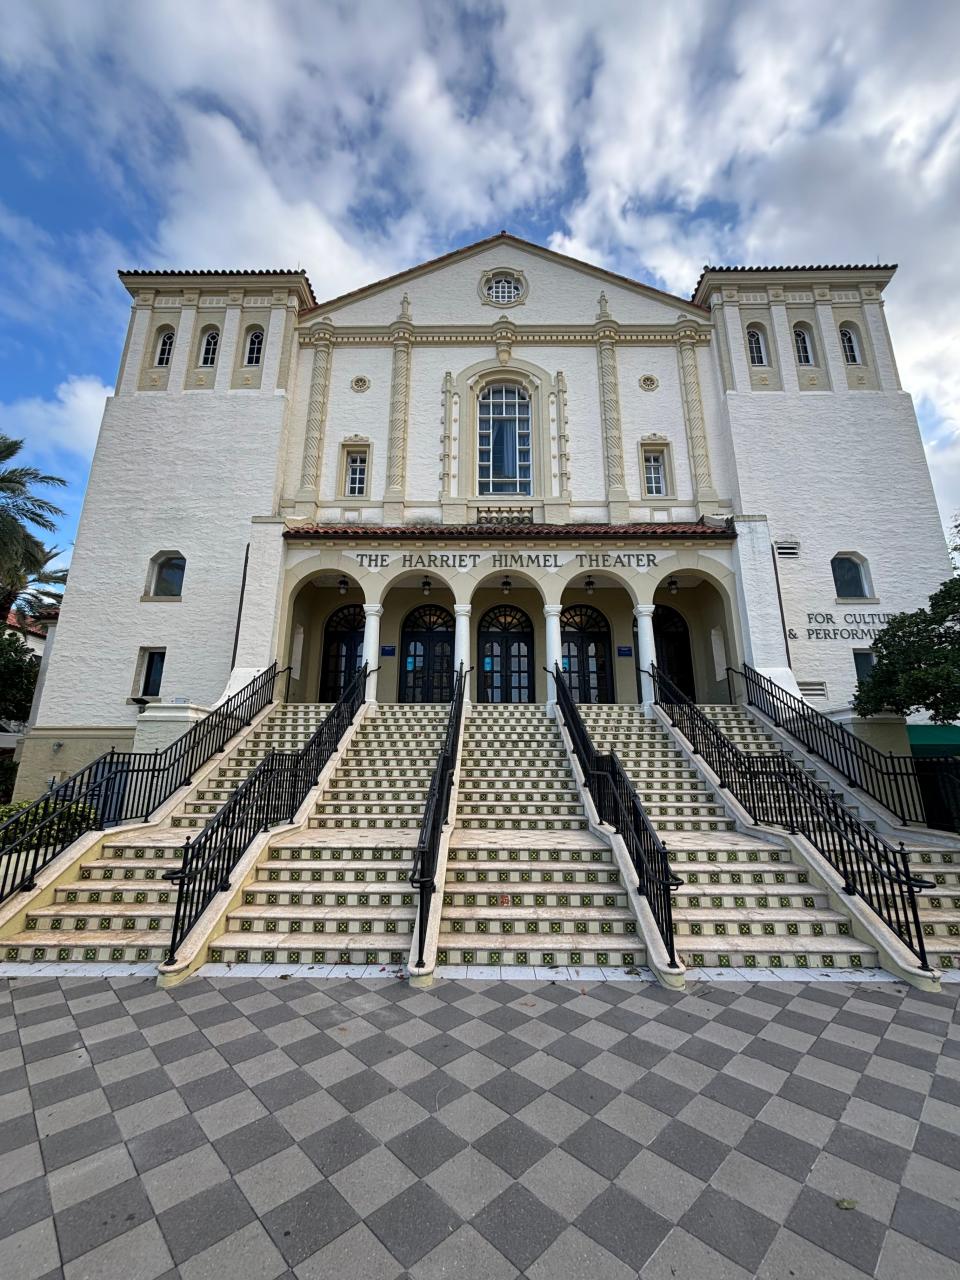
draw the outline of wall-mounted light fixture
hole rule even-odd
[[[509,595],[512,589],[512,583],[509,576],[505,576],[501,583],[501,590],[504,595]]]
[[[340,595],[345,595],[349,588],[349,581],[345,576],[341,576],[337,583],[337,588]]]
[[[422,579],[421,588],[424,596],[429,596],[432,589],[432,581],[427,575]]]
[[[594,592],[596,586],[595,581],[591,575],[588,575],[584,582],[584,589],[587,595],[591,596]]]
[[[672,595],[676,595],[679,590],[679,584],[677,578],[671,575],[667,583],[668,592]]]

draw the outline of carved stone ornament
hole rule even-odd
[[[500,308],[518,306],[526,301],[529,291],[529,286],[526,276],[522,271],[512,268],[496,268],[483,271],[478,284],[478,294],[483,304]]]
[[[350,385],[353,392],[362,393],[370,389],[371,384],[370,379],[364,375],[358,375],[352,378]]]
[[[646,392],[652,392],[658,389],[659,385],[659,380],[655,375],[649,374],[645,374],[640,377],[639,382],[640,389]]]

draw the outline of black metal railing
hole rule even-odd
[[[917,892],[935,885],[910,873],[908,858],[902,842],[897,850],[874,830],[870,829],[784,752],[746,753],[728,739],[713,721],[655,666],[651,668],[655,700],[717,776],[722,787],[732,792],[756,823],[783,827],[792,833],[802,834],[842,876],[845,893],[859,896],[919,959],[922,968],[929,969],[918,911]]]
[[[147,820],[153,811],[193,777],[194,773],[272,701],[277,678],[290,668],[279,671],[275,662],[164,749],[151,753],[111,750],[71,776],[0,826],[0,902],[18,891],[34,889],[36,874],[85,832],[104,829],[126,821]]]
[[[181,867],[164,875],[177,886],[177,898],[167,963],[172,963],[180,946],[217,893],[229,889],[231,874],[256,835],[281,822],[291,822],[364,701],[368,669],[364,663],[303,749],[296,751],[272,751],[257,765],[193,842],[186,841]]]
[[[728,668],[728,675],[738,675],[743,680],[748,704],[758,709],[775,725],[788,733],[808,750],[831,766],[852,786],[862,790],[904,822],[913,822],[960,832],[960,757],[916,757],[909,755],[885,754],[745,663],[742,670]]]
[[[671,893],[684,883],[671,869],[666,848],[651,823],[633,784],[616,753],[602,754],[596,750],[562,670],[557,663],[554,672],[557,702],[600,819],[614,828],[623,838],[638,880],[637,888],[640,895],[646,898],[669,957],[670,967],[676,967],[676,961]]]
[[[418,936],[416,968],[424,968],[426,940],[432,901],[436,888],[436,873],[442,829],[447,820],[452,783],[456,764],[463,713],[467,673],[462,662],[456,675],[443,746],[436,762],[424,808],[424,814],[409,881],[419,894]]]

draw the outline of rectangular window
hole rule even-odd
[[[350,497],[366,497],[366,491],[368,456],[366,450],[351,450],[346,454],[345,489],[346,495]]]
[[[858,683],[869,676],[872,672],[876,662],[876,658],[872,651],[868,650],[854,650],[853,655]]]
[[[149,649],[143,651],[143,676],[140,697],[159,697],[165,657],[165,649]]]
[[[478,477],[480,494],[530,495],[532,474],[531,416],[529,399],[521,387],[507,384],[489,387],[481,395],[478,408]]]
[[[663,450],[651,450],[645,449],[643,453],[644,473],[644,483],[646,496],[653,497],[665,497],[668,491],[667,478],[666,457]]]

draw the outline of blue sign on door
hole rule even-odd
[[[396,655],[396,646],[385,644],[381,646],[381,656],[388,656],[392,657]]]
[[[633,650],[631,645],[617,645],[617,657],[629,657],[633,656]]]
[[[484,671],[492,671],[493,667],[493,662],[492,657],[484,657],[483,663],[483,667]]]
[[[415,658],[412,656],[408,656],[406,660],[406,671],[413,671],[415,668]]]

